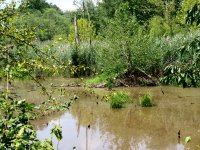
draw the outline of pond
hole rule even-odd
[[[50,137],[50,129],[56,124],[60,124],[62,127],[63,139],[59,142],[54,138],[55,148],[61,150],[69,150],[75,148],[78,150],[111,150],[109,149],[118,150],[160,150],[167,149],[172,150],[195,149],[200,149],[200,88],[184,88],[186,89],[175,87],[162,87],[163,92],[161,91],[161,87],[142,87],[120,88],[115,88],[114,91],[121,90],[129,92],[133,100],[133,103],[128,105],[121,109],[111,109],[109,103],[100,100],[103,96],[108,95],[110,91],[103,89],[90,89],[96,94],[88,94],[85,92],[83,87],[66,87],[65,90],[77,94],[80,98],[75,102],[73,104],[68,111],[60,113],[54,113],[52,114],[33,121],[33,125],[37,131],[37,135],[40,140]],[[18,84],[17,93],[21,93],[22,97],[33,100],[38,101],[43,97],[37,89],[39,87],[33,86],[31,82],[25,86],[23,82]],[[149,108],[140,107],[138,98],[146,93],[152,93],[156,106]],[[48,87],[48,84],[62,84],[67,82],[66,79],[56,79],[52,80],[47,80],[44,82]],[[185,144],[185,137],[191,136],[192,140],[187,144]],[[180,130],[180,140],[178,137],[178,133]]]

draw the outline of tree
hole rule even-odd
[[[130,16],[134,15],[139,23],[142,24],[143,24],[147,21],[153,16],[160,13],[155,4],[151,3],[147,0],[140,0],[142,1],[134,0],[122,0],[124,1],[118,0],[103,0],[103,1],[99,3],[100,11],[101,15],[109,19],[113,18],[116,11],[120,6],[123,3],[128,3],[129,9],[129,14]]]
[[[59,14],[59,12],[53,8],[49,8],[45,10],[43,15],[43,19],[46,20],[52,24],[55,24],[51,26],[53,26],[48,33],[49,34],[54,33],[54,35],[52,36],[59,35],[63,35],[67,38],[68,35],[70,30],[70,24],[71,24],[67,18],[63,15]],[[42,29],[48,29],[48,24],[47,26]]]
[[[16,23],[18,28],[20,28],[24,26],[29,26],[27,27],[35,28],[37,38],[42,41],[48,40],[52,40],[56,35],[59,36],[66,37],[66,40],[69,33],[70,27],[70,21],[63,15],[59,13],[60,12],[53,8],[47,8],[42,12],[38,10],[24,12],[20,12],[20,16],[19,14],[16,18]]]
[[[43,10],[50,7],[50,5],[45,1],[47,0],[22,0],[22,5],[25,4],[29,5],[28,6],[27,8],[35,10],[38,10],[42,12]]]
[[[163,35],[168,36],[173,36],[175,33],[180,32],[181,29],[179,24],[178,24],[176,16],[180,9],[182,0],[167,0],[169,1],[163,0],[151,0],[151,3],[155,4],[157,7],[160,13],[153,16],[149,21],[150,25],[149,27],[151,36],[152,35],[156,35],[163,36]]]
[[[108,44],[108,48],[105,49],[102,53],[103,55],[101,59],[102,59],[103,64],[102,65],[105,70],[111,70],[114,74],[114,76],[118,76],[119,74],[124,73],[125,69],[128,73],[134,69],[133,62],[133,54],[132,47],[134,35],[137,33],[138,28],[138,24],[135,17],[129,15],[130,11],[129,7],[129,3],[128,2],[126,3],[122,3],[119,7],[115,12],[115,18],[111,19],[108,25],[103,34],[104,37],[105,35],[105,39]]]
[[[79,33],[80,41],[83,42],[90,42],[90,40],[95,38],[95,31],[93,25],[94,24],[92,24],[88,21],[85,19],[79,19],[77,20]],[[70,33],[68,37],[68,41],[71,43],[75,43],[75,34],[74,25],[71,25],[70,29]]]

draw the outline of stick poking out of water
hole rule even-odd
[[[180,129],[178,132],[178,143],[180,143],[180,136],[181,138],[180,133]]]
[[[164,92],[161,86],[160,86],[162,94],[164,95]]]

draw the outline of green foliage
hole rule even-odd
[[[166,84],[179,84],[179,81],[183,82],[186,75],[182,77],[184,72],[188,74],[198,66],[198,63],[191,68],[188,62],[192,57],[188,55],[184,54],[184,64],[182,58],[180,59],[179,47],[194,37],[189,34],[188,26],[181,24],[179,18],[184,19],[185,14],[189,13],[188,16],[194,16],[193,22],[197,22],[198,16],[198,2],[194,0],[189,3],[189,1],[176,0],[172,1],[152,0],[147,1],[145,0],[140,2],[136,1],[103,1],[94,6],[93,3],[88,1],[76,12],[66,12],[64,15],[51,5],[47,6],[43,5],[45,1],[38,1],[38,5],[42,4],[41,9],[35,7],[37,5],[35,0],[29,1],[30,5],[26,12],[22,13],[23,11],[22,6],[18,14],[13,16],[11,21],[14,26],[10,33],[14,32],[14,28],[22,32],[25,28],[28,33],[33,32],[31,41],[36,38],[43,41],[53,39],[55,43],[39,43],[37,48],[32,49],[32,45],[25,43],[31,47],[21,47],[19,52],[24,54],[27,59],[23,59],[20,65],[11,65],[6,67],[0,71],[0,75],[5,77],[6,73],[6,68],[9,68],[9,74],[14,76],[23,77],[31,73],[36,77],[40,77],[49,76],[74,74],[75,77],[96,75],[97,74],[103,74],[96,78],[96,82],[104,81],[110,89],[116,77],[117,78],[131,78],[131,81],[143,80],[144,77],[138,69],[142,70],[152,77],[158,78],[162,76],[164,71],[164,77],[168,69],[176,63],[178,67],[172,70],[177,70],[181,69],[177,78],[172,75],[171,83],[167,81]],[[79,33],[82,43],[76,47],[72,46],[68,47],[65,40],[68,39],[69,43],[74,43],[74,28],[71,24],[75,13],[77,14],[78,21]],[[21,58],[16,44],[11,51],[13,55],[10,61],[14,58]],[[195,81],[198,86],[198,77],[197,75],[198,69],[195,70],[195,79],[187,80],[188,86],[192,86]],[[10,38],[3,36],[3,43],[10,43]],[[5,67],[7,55],[4,51],[4,61],[0,65]],[[39,55],[35,52],[42,47]],[[64,66],[57,66],[61,61]],[[37,59],[41,56],[45,58],[41,60]],[[20,39],[25,39],[25,35],[20,37]],[[190,78],[194,78],[194,75],[189,75]],[[69,26],[71,25],[70,35],[69,33]],[[36,8],[30,8],[31,4]],[[48,54],[44,57],[43,53]],[[28,60],[32,60],[31,64]],[[90,42],[92,39],[92,45]]]
[[[120,66],[116,67],[118,68],[110,68],[106,70],[102,73],[98,75],[98,74],[93,78],[87,80],[86,83],[88,85],[95,85],[100,84],[101,86],[101,84],[106,86],[109,90],[113,90],[112,89],[114,86],[116,78],[120,76],[122,73],[123,75],[123,71],[119,70],[124,68]]]
[[[27,10],[26,12],[20,12],[18,16],[16,18],[16,24],[18,28],[28,27],[34,29],[36,33],[36,38],[37,38],[41,41],[51,40],[57,35],[64,35],[66,38],[69,33],[70,28],[69,28],[71,23],[70,22],[69,18],[67,18],[63,15],[58,12],[55,8],[47,8],[42,12],[36,10],[34,11]]]
[[[131,102],[131,98],[130,97],[127,93],[122,91],[120,91],[112,93],[108,98],[108,101],[110,101],[110,104],[112,108],[122,108],[125,103],[130,102]]]
[[[51,129],[51,134],[54,134],[58,140],[59,142],[62,138],[62,131],[61,126],[57,125],[55,126]]]
[[[195,65],[193,66],[189,64],[183,64],[179,62],[175,62],[177,63],[174,65],[167,66],[164,71],[165,71],[164,77],[161,80],[161,82],[167,85],[167,84],[176,85],[180,85],[184,88],[186,87],[190,87],[192,86],[197,87],[199,84],[199,70]]]
[[[187,42],[183,44],[182,48],[180,49],[179,50],[177,59],[171,64],[166,67],[164,71],[164,77],[160,80],[165,84],[173,84],[182,85],[182,87],[188,87],[193,86],[195,87],[199,85],[200,79],[200,69],[199,71],[200,63],[200,39],[199,35],[195,36],[194,37],[194,38]],[[191,23],[196,22],[198,26],[199,22],[199,9],[198,4],[195,0],[196,3],[191,9],[188,13],[186,18],[186,22],[190,24],[193,24]]]
[[[128,4],[126,3],[122,3],[124,4],[121,4],[118,10],[117,9],[115,15],[116,17],[111,20],[107,27],[108,28],[104,31],[105,39],[105,43],[107,43],[102,46],[100,58],[102,62],[102,66],[104,70],[120,70],[122,71],[126,69],[128,70],[132,70],[133,68],[133,62],[132,55],[133,57],[132,46],[133,40],[132,40],[134,35],[137,34],[138,25],[136,21],[134,16],[129,16],[129,11]]]
[[[159,37],[164,35],[165,31],[163,24],[164,22],[163,18],[159,16],[157,16],[153,17],[149,22],[150,34],[152,37]]]
[[[92,45],[85,43],[84,43],[78,46],[71,46],[70,49],[71,59],[71,63],[72,67],[70,69],[71,74],[75,76],[76,77],[85,76],[89,76],[95,73],[96,63],[96,56],[97,48],[94,43]]]
[[[106,85],[109,90],[112,90],[113,86],[114,82],[113,84],[113,79],[111,78],[107,78],[107,82]]]
[[[150,34],[154,36],[153,37],[161,36],[165,35],[166,36],[172,36],[177,33],[182,32],[180,31],[184,29],[182,28],[181,28],[180,24],[177,23],[177,21],[176,16],[179,11],[182,1],[182,0],[165,1],[159,0],[151,0],[153,4],[154,3],[158,8],[158,12],[159,11],[161,12],[151,18],[150,20],[150,24],[149,28],[150,30]]]
[[[102,0],[97,7],[96,14],[100,14],[99,18],[101,31],[100,33],[101,37],[98,51],[96,54],[96,68],[97,72],[103,75],[97,77],[93,82],[97,82],[104,81],[111,88],[114,79],[119,77],[126,78],[131,78],[132,81],[143,80],[144,76],[138,70],[138,68],[153,77],[158,78],[162,76],[166,72],[165,67],[180,61],[179,57],[180,53],[178,52],[180,47],[194,37],[189,34],[188,26],[181,24],[179,19],[185,20],[185,15],[187,11],[193,8],[193,12],[196,16],[196,20],[198,17],[198,7],[193,7],[198,2],[194,0],[190,2],[181,0],[167,1],[158,0],[140,1],[107,1]],[[182,76],[184,72],[191,72],[195,67],[188,69],[189,65],[178,66],[182,68],[181,73]],[[197,79],[189,79],[191,83],[198,81],[198,77]],[[177,81],[181,81],[184,79],[175,77]],[[168,79],[173,83],[175,79]],[[199,71],[196,68],[195,74]],[[189,16],[194,16],[191,12]],[[190,78],[194,78],[193,74]],[[186,58],[190,56],[185,56]]]
[[[5,5],[5,8],[0,8],[0,35],[1,33],[0,48],[1,53],[0,58],[0,63],[1,67],[0,72],[0,78],[6,77],[7,85],[13,78],[25,78],[25,76],[30,76],[36,81],[32,74],[36,68],[43,70],[48,69],[44,64],[46,63],[46,59],[44,51],[46,49],[38,49],[34,44],[35,34],[33,29],[28,27],[17,28],[15,20],[17,16],[18,12],[15,6],[15,2],[9,5]],[[7,91],[0,93],[0,149],[9,149],[13,150],[20,149],[46,149],[51,150],[53,149],[52,138],[50,140],[40,141],[37,139],[36,132],[33,128],[30,122],[34,117],[33,109],[33,105],[28,103],[24,100],[16,100],[8,96],[10,95],[8,89]],[[57,127],[54,131],[58,136],[59,140],[61,139],[61,133]],[[42,89],[45,94],[47,94],[46,90],[42,85]],[[4,1],[0,1],[0,4],[4,4]],[[40,85],[42,83],[36,82]]]
[[[98,56],[97,64],[102,67],[104,73],[113,78],[119,77],[124,75],[126,73],[136,73],[137,68],[139,68],[147,72],[152,75],[159,76],[164,63],[163,61],[163,57],[166,51],[169,50],[169,45],[165,45],[167,44],[164,38],[162,40],[158,39],[152,39],[142,31],[143,29],[138,28],[140,29],[136,29],[135,33],[131,36],[129,35],[125,35],[126,30],[123,32],[117,29],[113,32],[120,32],[116,35],[113,33],[112,37],[108,38],[107,43],[109,44],[105,44],[100,48],[98,52],[102,54]],[[167,46],[165,51],[162,49],[165,46]],[[120,40],[116,38],[121,37]]]
[[[44,9],[49,7],[49,4],[44,0],[25,0],[22,2],[26,2],[28,4],[28,8],[33,9],[39,10],[42,11]]]
[[[61,67],[63,71],[63,66],[60,64],[66,64],[67,60],[63,63],[60,61],[61,59],[59,54],[57,58],[57,55],[60,51],[59,50],[56,54],[51,51],[55,50],[55,46],[50,45],[42,46],[40,48],[40,44],[34,42],[36,36],[34,27],[28,26],[24,26],[18,27],[18,24],[16,22],[16,18],[18,18],[18,11],[14,8],[10,9],[15,4],[8,6],[4,9],[0,10],[1,12],[1,24],[5,24],[7,26],[6,31],[3,26],[0,26],[1,37],[0,44],[1,51],[0,60],[1,60],[0,65],[1,67],[0,72],[1,78],[5,77],[9,71],[9,78],[25,78],[30,75],[34,77],[41,77],[44,75],[46,76],[55,74]],[[11,13],[8,17],[7,13]],[[62,58],[66,55],[62,55],[61,54]]]
[[[50,2],[50,4],[45,1],[47,0],[22,0],[22,5],[21,5],[20,4],[20,9],[21,7],[24,8],[21,6],[24,5],[24,4],[27,5],[26,9],[24,10],[25,9],[20,10],[22,11],[26,11],[28,9],[35,11],[37,10],[42,12],[46,9],[50,8],[54,8],[55,9],[61,13],[61,11],[56,5],[52,5]]]
[[[200,2],[198,3],[196,3],[192,8],[192,9],[187,12],[187,14],[186,23],[191,24],[193,24],[195,22],[197,26],[200,24]]]
[[[92,85],[96,84],[105,83],[107,78],[107,75],[103,74],[99,74],[101,75],[98,75],[90,79],[86,80],[86,84],[88,85]]]
[[[52,8],[48,8],[50,9],[46,9],[43,14],[43,18],[41,19],[45,19],[47,20],[51,23],[54,23],[54,25],[53,25],[51,30],[49,31],[50,33],[53,32],[55,33],[54,36],[57,35],[64,35],[66,38],[69,33],[70,28],[68,27],[70,27],[70,23],[68,19],[62,15],[56,10]],[[44,28],[48,29],[47,23]]]
[[[27,49],[31,48],[33,42],[32,42],[35,37],[35,35],[32,29],[31,28],[27,28],[17,29],[17,28],[14,21],[16,16],[18,12],[15,9],[15,3],[13,3],[9,5],[6,5],[4,9],[0,9],[0,23],[5,25],[4,26],[0,26],[0,35],[1,33],[0,42],[0,49],[1,53],[0,58],[1,62],[0,63],[1,68],[0,71],[1,77],[5,77],[8,73],[10,77],[21,77],[28,74],[27,73],[31,70],[28,66],[30,57],[28,57],[29,52]]]
[[[195,87],[199,85],[200,77],[200,69],[199,71],[200,63],[200,49],[199,51],[200,45],[200,40],[199,35],[192,40],[190,41],[185,43],[183,47],[180,49],[179,50],[178,54],[179,54],[177,59],[171,64],[166,67],[164,71],[164,76],[161,80],[162,83],[167,84],[178,85],[182,85],[182,87],[189,87],[193,86]]]
[[[139,25],[135,16],[130,13],[130,9],[129,7],[130,3],[126,2],[128,3],[123,3],[119,5],[118,9],[116,9],[114,18],[110,20],[107,26],[107,29],[103,35],[105,35],[105,42],[107,45],[104,44],[100,50],[102,54],[100,56],[101,61],[103,60],[102,67],[105,73],[108,70],[113,70],[113,73],[116,68],[120,68],[116,74],[121,75],[124,73],[136,73],[137,67],[145,71],[149,74],[155,76],[161,76],[161,71],[165,62],[163,62],[163,56],[165,56],[165,52],[160,45],[161,43],[171,49],[169,44],[165,43],[167,39],[158,39],[156,38],[165,35],[163,34],[169,35],[170,31],[166,28],[164,24],[159,25],[156,21],[154,24],[155,19],[153,19],[149,27],[151,28],[149,36],[145,28],[145,27]],[[160,19],[160,23],[162,23],[164,19]],[[162,31],[158,31],[159,28]]]
[[[149,95],[151,94],[146,94],[141,97],[140,98],[140,105],[143,107],[151,107],[155,104],[153,104],[153,100],[151,96]]]
[[[124,0],[123,2],[119,0],[112,0],[106,1],[108,0],[103,0],[100,4],[100,12],[103,17],[105,17],[102,19],[109,19],[107,20],[114,18],[116,12],[121,6],[122,5],[126,4],[128,7],[128,15],[131,16],[134,14],[136,17],[138,23],[143,24],[154,15],[158,13],[157,11],[156,13],[157,8],[155,4],[151,3],[147,0],[137,1],[138,0],[127,1],[129,0]]]
[[[82,42],[90,42],[91,39],[92,41],[95,37],[95,31],[92,23],[88,21],[85,19],[82,18],[77,20],[78,27],[78,31],[81,43]],[[74,25],[71,25],[70,30],[70,34],[68,35],[68,39],[69,43],[74,44],[75,42],[75,34]]]
[[[0,98],[0,110],[1,114],[0,121],[0,149],[9,149],[13,150],[20,149],[43,149],[41,148],[53,149],[53,147],[52,142],[43,141],[41,142],[37,140],[36,132],[33,128],[30,122],[33,118],[32,113],[33,106],[25,101],[25,100],[18,101],[14,100],[10,100],[2,98]]]
[[[196,21],[198,20],[198,14],[199,16],[198,9],[199,1],[197,0],[184,0],[181,6],[181,8],[177,15],[177,19],[180,23],[185,24],[187,23],[192,24]],[[192,17],[189,17],[190,16]]]

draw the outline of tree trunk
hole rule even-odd
[[[78,31],[78,27],[76,15],[75,15],[74,19],[74,23],[75,33],[75,40],[77,45],[79,45],[80,41],[79,32]]]

